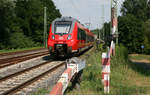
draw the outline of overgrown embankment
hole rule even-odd
[[[111,75],[110,90],[110,94],[108,95],[148,95],[149,92],[150,94],[150,85],[148,85],[150,82],[150,71],[143,68],[141,68],[135,64],[131,63],[128,59],[128,53],[127,49],[122,46],[118,46],[120,47],[117,47],[116,56],[112,57],[111,64]],[[82,81],[80,84],[80,90],[68,90],[66,91],[66,95],[103,95],[103,86],[101,82],[101,52],[97,52],[95,53],[93,52],[89,57],[89,58],[87,61],[87,65],[85,69],[84,69]]]
[[[0,54],[5,53],[18,52],[29,50],[32,50],[36,49],[45,48],[43,46],[39,46],[39,47],[25,48],[19,49],[20,48],[16,49],[12,49],[8,50],[7,49],[5,50],[0,50]]]

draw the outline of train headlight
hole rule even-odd
[[[55,39],[55,37],[56,36],[52,35],[52,39]]]
[[[68,35],[67,41],[68,40],[72,39],[71,38],[71,35]]]

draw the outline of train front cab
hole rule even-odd
[[[69,54],[73,52],[76,52],[77,50],[77,42],[76,38],[77,36],[73,33],[76,33],[77,29],[77,24],[70,23],[72,24],[68,25],[64,26],[66,25],[62,23],[61,24],[53,22],[55,23],[51,25],[48,39],[48,48],[50,52],[50,54],[58,54],[60,55]],[[63,31],[64,29],[64,33]]]

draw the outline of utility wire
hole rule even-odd
[[[75,10],[77,14],[78,17],[81,18],[79,16],[80,12],[73,1],[74,0],[69,0],[69,1]]]

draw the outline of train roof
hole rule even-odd
[[[92,31],[91,33],[89,29],[84,26],[84,25],[80,23],[80,21],[72,17],[62,17],[60,18],[56,18],[53,22],[53,23],[57,21],[72,21],[72,23],[78,22],[78,26],[83,29],[87,31],[88,33],[89,31],[91,35],[93,35]]]
[[[62,18],[57,18],[53,21],[55,22],[56,21],[70,21],[75,22],[76,20],[79,24],[81,22],[76,19],[71,17],[60,17]]]
[[[68,21],[77,22],[83,26],[84,26],[84,25],[80,23],[80,21],[72,17],[60,17],[62,18],[57,18],[53,21],[55,22],[56,21]]]

